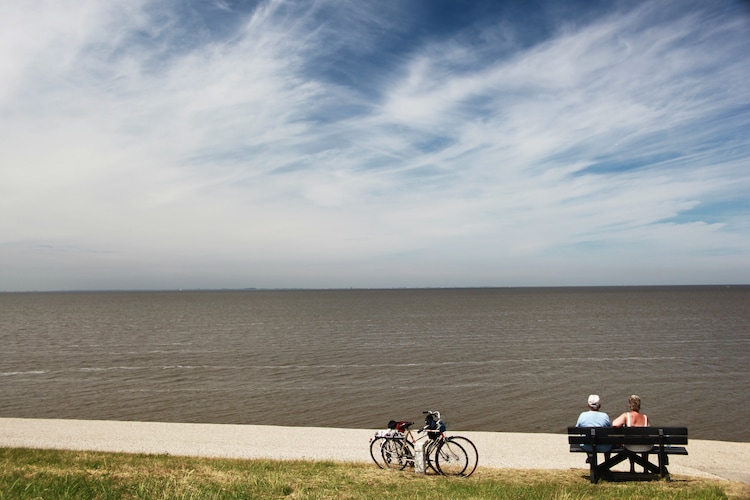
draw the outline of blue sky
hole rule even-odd
[[[750,9],[744,1],[511,2],[442,0],[344,1],[155,1],[31,0],[0,4],[0,290],[342,287],[526,286],[750,283]]]

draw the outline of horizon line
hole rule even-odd
[[[741,288],[750,287],[750,283],[746,284],[718,283],[714,284],[640,284],[618,285],[532,285],[478,286],[434,286],[412,287],[407,286],[391,287],[254,287],[232,288],[118,288],[84,289],[30,290],[1,290],[0,294],[29,293],[124,293],[203,292],[232,292],[273,291],[385,291],[408,290],[468,290],[533,289],[612,288]]]

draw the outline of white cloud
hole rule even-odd
[[[365,7],[341,6],[329,20],[328,3],[263,2],[235,34],[188,34],[169,4],[91,2],[8,4],[0,9],[0,211],[15,216],[0,220],[0,259],[13,264],[0,273],[0,289],[195,286],[381,286],[566,284],[636,282],[660,262],[673,271],[662,278],[665,282],[724,280],[750,248],[744,193],[749,192],[748,139],[736,131],[748,125],[748,38],[739,19],[703,12],[665,14],[673,7],[667,2],[647,2],[627,13],[614,12],[590,25],[565,27],[540,44],[512,49],[515,37],[504,37],[501,53],[467,44],[470,37],[429,40],[399,53],[364,89],[334,75],[373,69],[340,55],[355,46],[363,61],[377,48],[375,33],[408,31]],[[724,196],[738,204],[732,215],[700,212]],[[745,263],[731,279],[748,281],[750,270]],[[684,267],[675,266],[672,255],[684,255]]]

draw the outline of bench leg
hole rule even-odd
[[[597,468],[597,452],[589,453],[587,452],[588,457],[587,460],[590,466],[590,482],[595,485],[598,481],[597,472],[596,474]]]
[[[612,473],[611,468],[618,464],[626,459],[626,455],[622,453],[619,453],[613,457],[610,452],[604,453],[605,460],[601,464],[597,463],[597,453],[590,453],[590,459],[588,460],[591,466],[590,471],[591,482],[596,484],[601,477],[609,478]]]
[[[639,455],[632,453],[630,459],[643,467],[643,474],[655,474],[669,482],[671,482],[671,476],[666,466],[668,463],[668,456],[665,454],[657,453],[658,461],[658,466],[648,460],[648,453],[643,453]]]
[[[668,463],[668,455],[664,454],[663,449],[658,452],[659,462],[659,472],[661,477],[666,479],[666,481],[671,482],[671,477],[666,466]]]
[[[633,457],[631,456],[629,457],[630,467],[630,471],[631,473],[635,473],[635,463],[636,463]],[[643,461],[647,461],[647,453],[641,453],[640,456]],[[643,467],[643,472],[646,473],[647,471],[646,467]]]

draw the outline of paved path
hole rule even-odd
[[[74,420],[0,418],[0,446],[107,451],[213,457],[329,460],[348,462],[370,462],[369,441],[375,430],[243,425]],[[470,432],[448,432],[469,437],[478,446],[480,467],[534,469],[587,469],[583,456],[568,452],[567,434]],[[726,479],[750,484],[750,443],[690,440],[688,447],[689,456],[671,456],[670,473]]]

